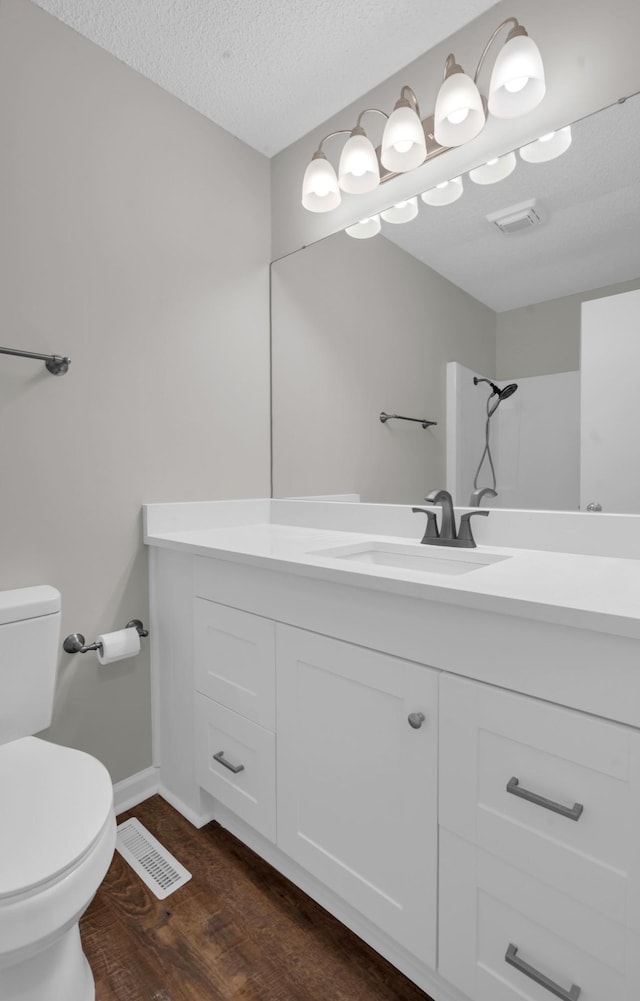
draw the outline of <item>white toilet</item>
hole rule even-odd
[[[110,865],[115,846],[116,828],[111,778],[104,766],[90,755],[30,736],[50,725],[59,646],[61,597],[58,591],[47,585],[0,592],[0,1001],[95,1001],[94,980],[81,946],[78,924]]]

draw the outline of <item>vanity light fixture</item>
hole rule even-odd
[[[362,117],[369,112],[375,112],[387,118],[386,114],[375,109],[365,109],[358,117],[355,127],[351,130],[338,130],[329,134],[322,139],[305,172],[302,189],[302,204],[308,211],[319,212],[331,211],[341,203],[340,189],[346,192],[358,194],[368,192],[377,186],[380,180],[379,164],[377,153],[361,125]],[[336,136],[348,135],[349,137],[343,148],[337,174],[322,149],[323,144]]]
[[[517,19],[511,16],[498,25],[483,50],[473,78],[467,75],[451,53],[445,61],[443,81],[436,98],[434,114],[422,119],[416,95],[410,86],[405,84],[391,114],[372,107],[361,112],[353,129],[333,132],[323,138],[305,172],[302,190],[302,206],[312,212],[329,212],[340,204],[342,191],[355,194],[367,192],[398,174],[412,170],[448,150],[470,141],[483,130],[488,112],[496,118],[511,118],[529,112],[539,104],[545,93],[544,70],[539,50]],[[489,84],[489,95],[486,100],[479,90],[478,80],[489,51],[502,29],[510,26],[505,41],[495,60]],[[380,146],[375,148],[361,125],[362,116],[375,112],[387,119]],[[338,135],[350,136],[343,149],[337,174],[322,149],[326,141]],[[447,204],[440,200],[429,204]]]
[[[374,189],[380,182],[380,173],[377,152],[361,125],[361,120],[365,114],[373,112],[387,116],[375,109],[365,109],[358,117],[356,125],[350,133],[350,137],[343,148],[339,163],[338,182],[341,189],[346,192],[353,193],[364,193]]]
[[[351,237],[357,239],[367,239],[375,236],[381,231],[381,224],[379,215],[375,215],[364,219],[345,229],[346,234]]]
[[[314,154],[312,160],[306,169],[303,180],[302,193],[302,204],[305,209],[315,212],[324,212],[332,210],[340,204],[341,198],[336,172],[320,148]]]
[[[491,75],[488,103],[489,113],[498,118],[513,118],[529,112],[539,105],[545,95],[546,87],[543,63],[538,47],[529,37],[524,27],[512,18],[515,23],[508,35],[504,45],[498,54]],[[476,79],[489,46],[495,36],[495,32],[480,60]]]
[[[418,207],[417,196],[407,200],[398,202],[397,204],[380,213],[381,218],[386,222],[394,224],[399,224],[411,221],[418,215]]]
[[[461,177],[455,177],[439,184],[433,188],[421,194],[422,201],[431,206],[442,206],[451,204],[463,195],[463,185]]]
[[[379,170],[377,158],[374,147],[361,128],[355,127],[344,147],[340,158],[338,178],[339,185],[342,190],[353,193],[369,192],[379,184]]]
[[[499,182],[507,177],[515,170],[516,164],[516,157],[514,152],[510,152],[503,156],[495,158],[488,161],[482,165],[469,171],[469,178],[475,183],[482,185],[487,185]]]
[[[412,89],[405,85],[401,91],[401,98],[396,102],[394,110],[387,120],[383,134],[380,155],[382,165],[389,171],[396,173],[405,172],[421,165],[427,156],[426,138],[419,111],[417,99]]]
[[[441,147],[457,147],[475,138],[483,129],[486,119],[483,101],[475,81],[468,76],[456,62],[453,54],[449,54],[445,63],[444,79],[437,97],[434,115],[434,138]]]
[[[561,129],[542,136],[535,141],[521,148],[519,152],[522,159],[531,163],[547,162],[558,157],[568,150],[572,141],[571,127],[567,126]]]

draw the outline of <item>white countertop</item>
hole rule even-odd
[[[344,506],[346,523],[351,527],[358,518],[359,505],[313,504],[262,500],[145,506],[145,540],[147,544],[353,586],[539,620],[640,639],[640,560],[484,545],[471,550],[421,546],[415,535],[423,530],[423,518],[406,517],[406,509],[398,509],[397,536],[370,531],[373,522],[363,509],[363,532],[335,530]],[[369,565],[324,555],[319,550],[373,541],[392,545],[415,546],[418,553],[435,549],[437,557],[490,554],[509,558],[457,575],[452,575]],[[385,525],[393,524],[393,506],[379,505]]]

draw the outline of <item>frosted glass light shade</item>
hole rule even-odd
[[[426,156],[426,142],[423,126],[416,112],[410,106],[402,105],[396,107],[388,119],[384,130],[381,147],[381,161],[384,167],[395,173],[408,171],[422,164]]]
[[[543,63],[538,47],[527,35],[519,34],[508,40],[498,54],[493,69],[489,88],[488,108],[492,115],[499,118],[512,118],[528,112],[535,108],[543,99],[546,89]]]
[[[334,169],[324,155],[325,154],[316,152],[306,169],[302,187],[302,205],[307,210],[320,213],[332,210],[340,204],[341,198],[337,177]]]
[[[485,123],[485,114],[481,96],[475,83],[469,76],[462,72],[454,72],[445,79],[438,93],[434,115],[434,136],[437,143],[445,147],[455,147],[463,144],[478,136]]]
[[[404,223],[412,220],[418,215],[418,206],[417,197],[415,197],[400,202],[386,210],[380,213],[382,220],[389,223],[398,224]]]
[[[440,184],[433,188],[421,194],[421,199],[427,204],[433,206],[442,206],[453,203],[463,195],[463,186],[461,177],[456,177]]]
[[[351,193],[363,193],[374,189],[379,183],[380,178],[377,156],[373,145],[361,129],[359,132],[354,131],[343,148],[340,160],[338,174],[339,186],[343,191]]]
[[[520,149],[520,157],[527,162],[534,163],[546,162],[552,160],[566,152],[570,146],[572,141],[571,128],[568,126],[555,132],[546,135]]]
[[[487,185],[499,182],[509,176],[514,170],[516,166],[516,157],[514,152],[510,152],[503,156],[493,159],[469,172],[470,179],[475,183],[483,185]]]
[[[345,229],[346,234],[353,238],[360,239],[367,239],[373,237],[379,233],[381,229],[380,219],[378,215],[371,216],[373,217],[366,218],[351,226]]]

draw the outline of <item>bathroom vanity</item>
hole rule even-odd
[[[509,514],[494,511],[477,532],[479,548],[464,551],[418,545],[424,521],[394,506],[261,500],[146,506],[145,537],[150,553],[155,756],[163,795],[197,826],[216,819],[281,871],[439,1001],[547,1001],[636,1001],[640,987],[640,559],[583,553],[575,514],[567,552],[509,545]]]

